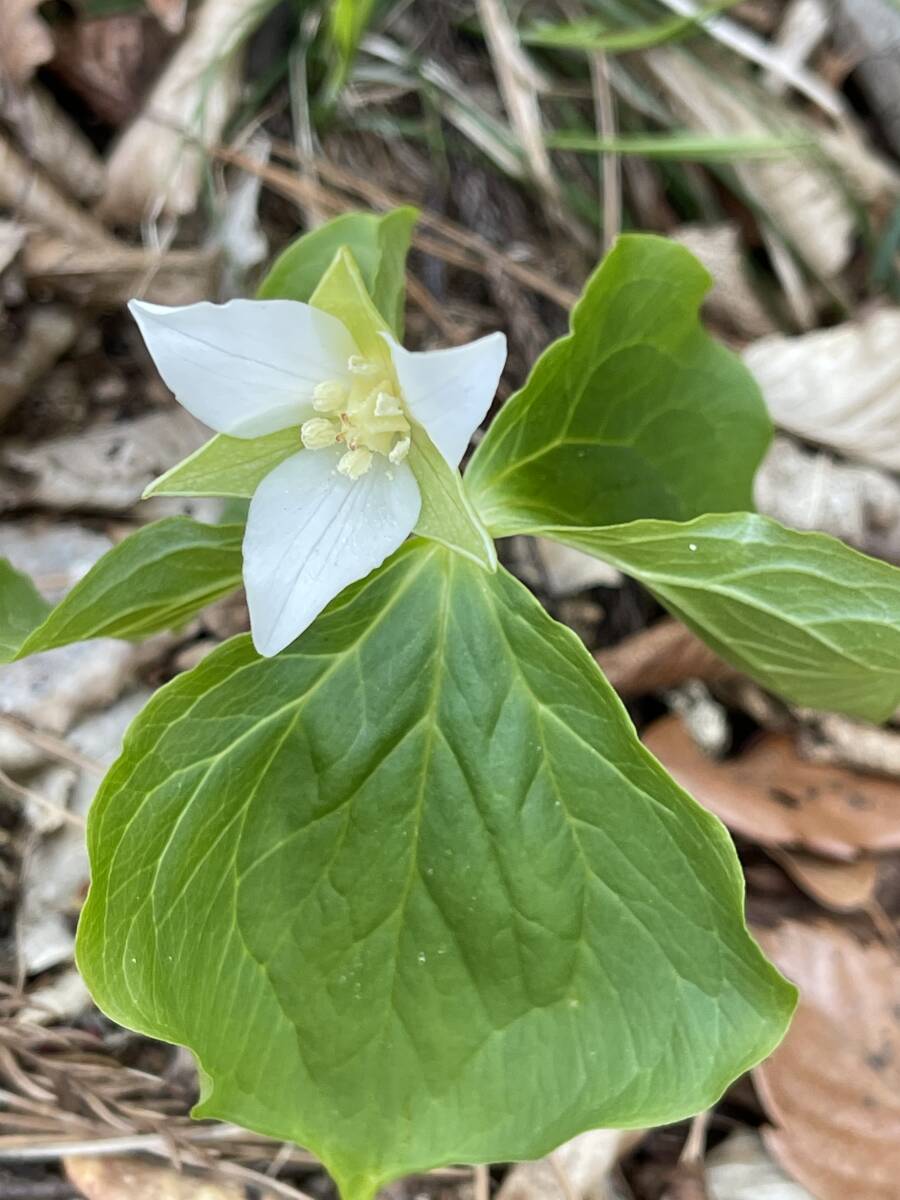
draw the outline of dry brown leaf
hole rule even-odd
[[[131,1158],[84,1156],[63,1159],[67,1177],[87,1200],[145,1200],[245,1200],[245,1190],[241,1185],[216,1181],[180,1172],[168,1166]]]
[[[873,900],[878,878],[878,863],[870,855],[850,862],[837,861],[802,852],[772,846],[769,852],[803,891],[822,906],[838,913],[866,910]]]
[[[755,1070],[754,1078],[763,1103],[775,1127],[766,1133],[766,1146],[789,1173],[822,1200],[897,1200],[900,1177],[900,972],[895,955],[879,942],[864,944],[837,922],[823,920],[810,924],[787,920],[774,930],[756,930],[758,939],[776,964],[801,990],[800,1004],[786,1039],[770,1058]]]
[[[666,618],[650,627],[624,639],[615,646],[595,652],[595,659],[614,688],[622,696],[631,697],[676,687],[691,678],[709,682],[733,674],[733,670],[687,628],[675,620]]]
[[[742,357],[759,382],[774,423],[804,438],[830,447],[845,455],[895,471],[900,470],[900,308],[884,308],[860,320],[794,337],[770,336],[748,346]]]
[[[31,282],[52,288],[54,292],[69,299],[103,308],[116,308],[135,297],[169,305],[186,305],[215,296],[219,267],[217,255],[205,249],[180,249],[163,252],[120,244],[92,245],[73,244],[71,240],[46,234],[34,234],[27,239],[23,261],[25,276]]]
[[[82,17],[61,27],[52,66],[53,73],[95,113],[104,121],[115,128],[122,126],[138,110],[141,96],[158,73],[171,42],[161,27],[138,12],[123,12],[96,18]]]
[[[616,1193],[610,1177],[617,1162],[644,1137],[645,1131],[597,1129],[589,1131],[574,1138],[543,1159],[516,1165],[506,1176],[495,1200],[614,1200]]]
[[[762,735],[737,757],[723,762],[713,761],[700,752],[677,717],[670,716],[657,721],[642,735],[645,744],[688,792],[723,820],[734,831],[765,846],[796,845],[838,859],[853,859],[861,852],[900,848],[900,792],[895,781],[855,773],[840,767],[808,763],[799,757],[789,735],[774,733]]]
[[[29,80],[37,67],[46,62],[52,57],[54,48],[49,29],[37,12],[41,0],[4,0],[0,6],[0,75],[4,75],[18,87]]]

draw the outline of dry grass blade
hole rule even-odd
[[[559,220],[562,207],[560,190],[544,140],[536,73],[520,44],[516,33],[502,0],[477,0],[478,11],[494,69],[509,118],[517,134],[534,180],[543,194],[551,215]]]
[[[413,244],[418,248],[474,273],[485,274],[492,269],[505,273],[533,291],[547,297],[565,309],[571,308],[577,298],[577,293],[499,251],[483,239],[468,232],[446,219],[423,209],[420,214],[420,225],[432,233],[414,233]],[[256,163],[243,153],[220,147],[216,153],[219,158],[260,176],[270,189],[290,199],[313,198],[330,213],[335,214],[355,207],[355,202],[334,189],[339,188],[379,209],[389,209],[408,202],[406,198],[357,178],[350,173],[321,159],[316,160],[317,173],[332,187],[300,176],[294,171],[278,165]],[[295,158],[294,148],[281,143],[273,143],[273,151],[281,157]]]
[[[18,219],[52,231],[74,242],[89,245],[115,245],[114,240],[101,224],[63,196],[53,184],[24,158],[6,137],[0,134],[0,205],[11,210]]]

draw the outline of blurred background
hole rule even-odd
[[[423,347],[463,342],[495,328],[507,331],[511,350],[500,398],[517,388],[539,351],[566,330],[568,311],[595,262],[621,229],[659,232],[687,245],[714,275],[706,322],[754,371],[779,431],[757,481],[757,507],[796,528],[823,530],[874,556],[900,561],[900,0],[476,0],[0,0],[0,552],[57,599],[115,542],[138,525],[178,511],[217,521],[218,501],[138,500],[147,483],[201,444],[205,435],[162,386],[122,305],[133,295],[168,304],[250,295],[268,260],[299,233],[345,210],[421,206],[408,279],[408,344]],[[783,1047],[696,1121],[658,1130],[588,1133],[536,1166],[446,1169],[393,1186],[392,1200],[897,1200],[900,1183],[900,731],[786,706],[717,660],[644,591],[609,567],[560,546],[516,538],[503,545],[506,564],[582,637],[622,696],[647,744],[691,792],[730,825],[746,871],[750,922],[769,954],[804,991],[800,1012]],[[334,1192],[311,1155],[229,1127],[188,1120],[196,1083],[189,1055],[116,1028],[93,1008],[72,963],[74,925],[87,883],[84,814],[128,723],[156,688],[248,624],[241,597],[218,603],[184,629],[136,645],[105,640],[60,649],[0,669],[0,1199],[5,1200],[328,1200]]]

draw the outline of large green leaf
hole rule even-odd
[[[638,579],[726,660],[794,703],[840,712],[872,721],[887,720],[900,705],[900,570],[859,553],[826,535],[788,530],[775,521],[754,514],[708,515],[687,523],[641,521],[615,528],[535,527],[533,531],[595,554]]]
[[[28,576],[18,571],[6,560],[0,558],[0,663],[10,662],[15,657],[23,641],[33,629],[42,622],[51,607],[38,592]]]
[[[179,625],[208,604],[240,586],[242,562],[242,525],[210,526],[185,517],[173,517],[143,527],[106,553],[51,612],[45,604],[40,623],[35,622],[25,630],[7,658],[20,657],[75,642],[101,637],[138,638]]]
[[[572,315],[572,334],[552,345],[538,360],[524,388],[506,403],[473,457],[465,483],[482,518],[494,533],[510,533],[527,524],[606,525],[647,517],[684,520],[708,512],[750,508],[752,479],[772,432],[760,393],[746,367],[701,328],[698,309],[711,281],[706,271],[683,247],[653,236],[622,236],[589,282]]]
[[[370,1200],[383,1181],[439,1163],[535,1157],[587,1126],[667,1123],[711,1104],[733,1078],[769,1052],[785,1031],[794,991],[765,961],[743,925],[741,870],[724,828],[684,793],[641,746],[622,706],[581,644],[504,571],[492,575],[432,542],[414,541],[341,598],[277,658],[259,659],[246,636],[233,640],[158,692],[134,725],[92,808],[89,831],[93,883],[79,931],[78,962],[100,1007],[125,1026],[193,1048],[205,1084],[197,1115],[220,1117],[309,1147],[325,1160],[348,1200]]]
[[[258,289],[258,297],[266,299],[278,298],[309,301],[322,277],[331,265],[338,250],[344,245],[350,250],[376,307],[398,338],[402,338],[405,297],[405,265],[413,227],[419,213],[413,207],[402,207],[381,216],[369,213],[347,213],[297,239],[280,255]]]

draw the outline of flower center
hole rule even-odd
[[[300,428],[301,441],[307,449],[316,450],[345,444],[346,449],[336,468],[351,479],[357,479],[370,469],[375,454],[381,454],[394,464],[402,462],[410,451],[410,423],[405,416],[403,405],[383,367],[375,362],[354,354],[347,363],[351,381],[331,380],[317,384],[313,394],[313,408],[322,415],[306,420]]]

